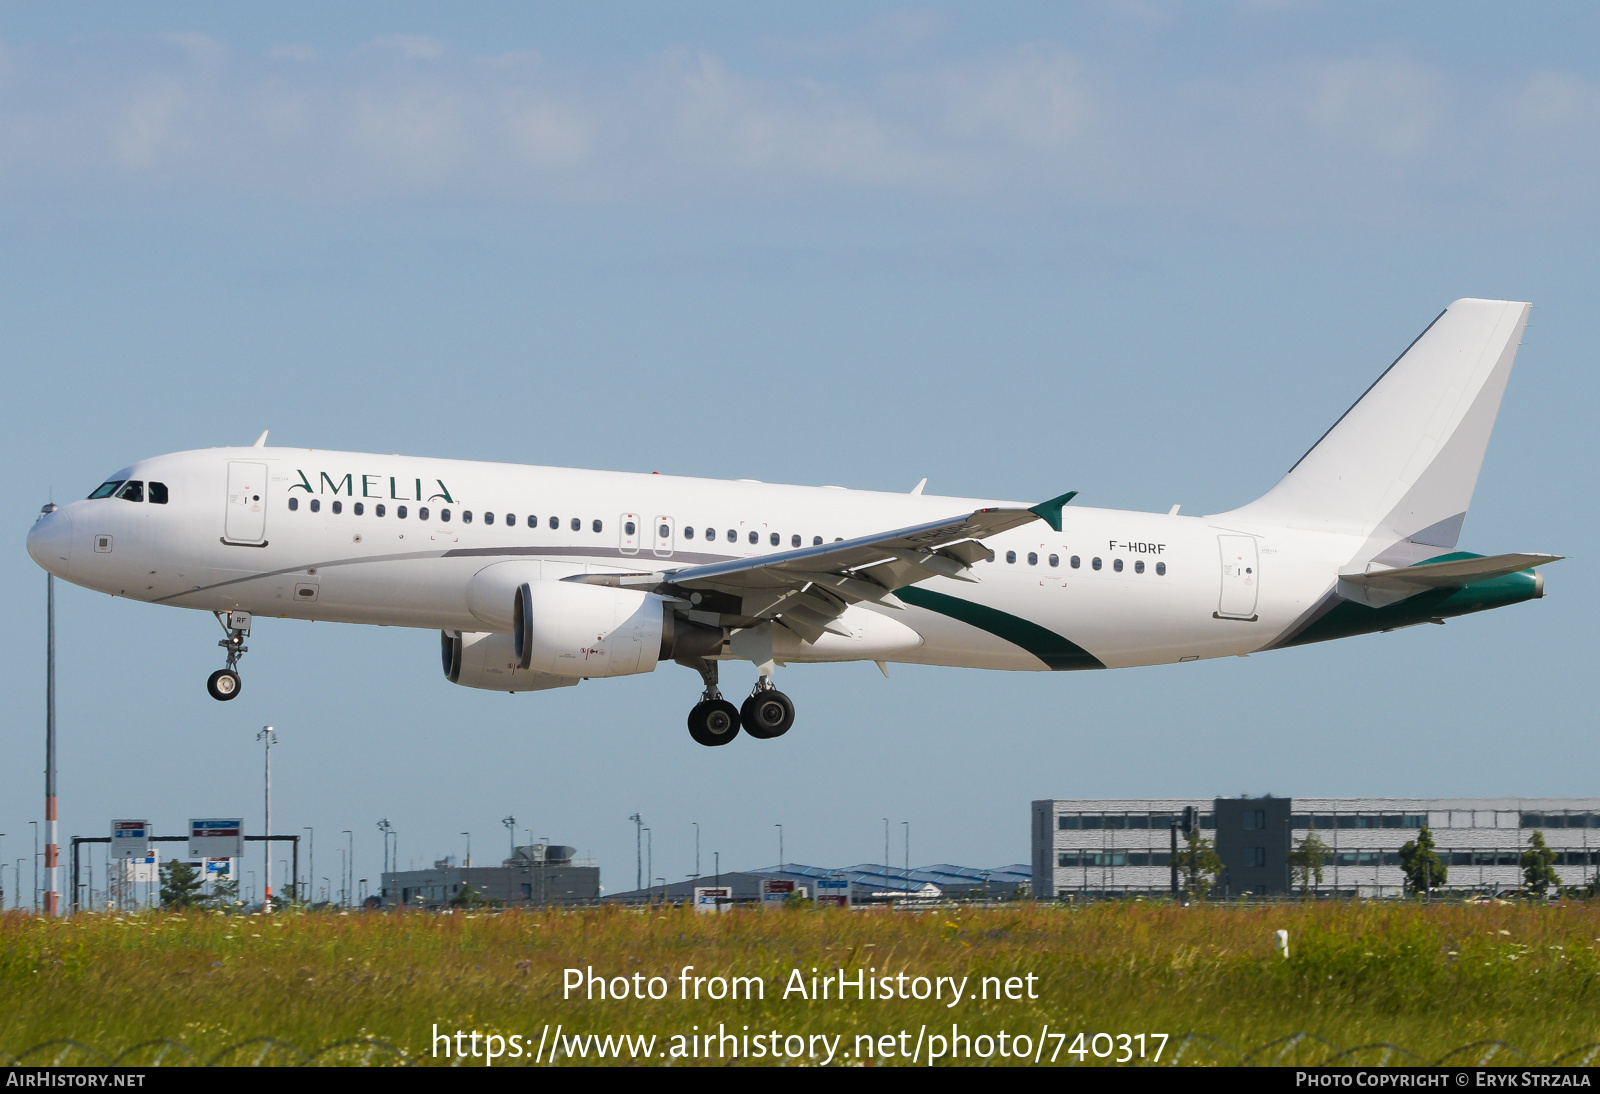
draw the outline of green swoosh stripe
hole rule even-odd
[[[894,594],[903,601],[953,618],[990,633],[1024,649],[1038,658],[1053,670],[1100,669],[1105,665],[1083,648],[1056,633],[1025,619],[977,603],[914,586],[897,589]]]

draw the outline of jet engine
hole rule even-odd
[[[504,634],[445,631],[440,633],[444,674],[449,681],[468,687],[510,692],[535,691],[574,685],[580,681],[577,677],[550,675],[521,668],[513,647],[512,636]]]
[[[722,631],[677,618],[668,602],[658,595],[620,588],[576,582],[540,580],[522,583],[513,594],[511,644],[519,667],[558,676],[584,678],[619,676],[653,671],[659,660],[700,658],[714,653],[722,646]]]

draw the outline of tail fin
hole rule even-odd
[[[1464,299],[1451,303],[1270,492],[1235,513],[1240,517],[1303,529],[1367,536],[1367,557],[1393,555],[1392,564],[1404,564],[1456,546],[1531,305],[1518,302]]]

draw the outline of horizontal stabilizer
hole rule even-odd
[[[1467,557],[1355,574],[1340,574],[1340,581],[1372,589],[1409,592],[1429,588],[1462,588],[1478,582],[1519,572],[1560,560],[1563,556],[1526,553],[1515,553],[1486,557]]]

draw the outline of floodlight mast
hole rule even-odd
[[[60,913],[58,881],[59,856],[57,822],[55,670],[54,581],[53,574],[47,574],[46,752],[45,775],[45,847],[44,856],[45,874],[44,915],[54,917]],[[52,502],[42,508],[41,515],[51,514],[57,508]]]
[[[273,725],[263,726],[256,739],[263,742],[265,759],[264,768],[264,835],[268,837],[263,843],[264,855],[264,908],[270,910],[272,901],[271,840],[271,812],[270,749],[277,740]]]

